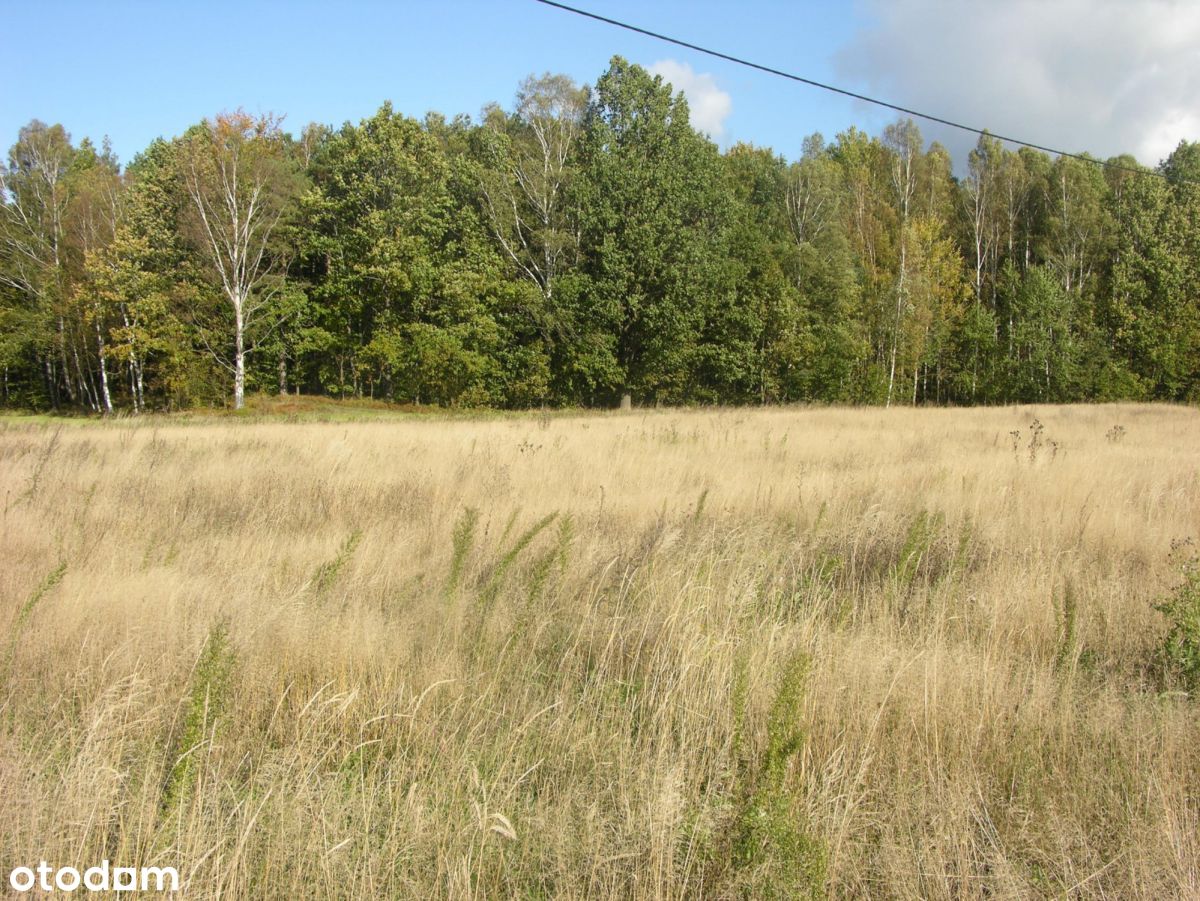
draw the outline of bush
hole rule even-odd
[[[1181,688],[1190,694],[1200,693],[1200,563],[1194,559],[1183,566],[1183,581],[1164,602],[1155,606],[1168,620],[1168,630],[1158,650],[1158,660],[1164,683]]]

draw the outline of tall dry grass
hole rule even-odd
[[[1151,665],[1164,625],[1152,606],[1177,578],[1171,543],[1200,534],[1200,418],[1193,409],[1131,406],[908,411],[778,410],[292,424],[153,420],[75,426],[9,421],[0,426],[0,620],[8,629],[0,663],[0,866],[176,865],[192,898],[582,897],[1163,898],[1200,896],[1200,702],[1160,688]],[[1045,425],[1031,452],[1033,419]]]

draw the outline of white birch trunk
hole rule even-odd
[[[101,392],[103,408],[106,415],[111,415],[113,411],[105,358],[105,343],[98,315],[95,324],[97,340]]]
[[[234,407],[237,411],[244,407],[245,384],[245,363],[244,324],[241,303],[235,303],[235,357],[234,364],[235,374],[234,397]]]

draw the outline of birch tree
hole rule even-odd
[[[81,267],[73,291],[84,329],[95,342],[96,367],[99,375],[99,382],[94,403],[108,416],[114,411],[108,368],[106,307],[91,281],[97,255],[112,243],[118,226],[122,195],[122,183],[117,162],[106,142],[102,153],[97,154],[90,142],[85,139],[76,153],[73,167],[67,238]]]
[[[204,339],[214,358],[234,375],[234,409],[244,406],[247,356],[256,348],[260,336],[255,328],[270,312],[272,302],[281,287],[286,261],[272,240],[282,220],[299,194],[298,177],[289,162],[278,118],[268,115],[255,118],[241,110],[212,118],[186,136],[180,154],[181,179],[190,204],[190,236],[229,307],[232,320],[232,357]]]
[[[928,381],[932,370],[934,400],[941,402],[943,380],[949,367],[953,335],[960,329],[967,299],[971,292],[964,270],[963,260],[953,241],[944,234],[941,223],[933,217],[916,216],[910,225],[908,259],[909,272],[908,309],[903,328],[901,370],[912,377],[911,398],[915,407],[919,396],[930,398]]]
[[[517,94],[515,114],[510,118],[500,114],[489,117],[489,156],[494,169],[481,179],[481,193],[489,224],[501,249],[520,277],[534,286],[540,295],[545,313],[551,312],[557,278],[578,253],[578,233],[568,214],[566,198],[574,172],[574,154],[581,134],[588,93],[564,75],[546,75],[524,79]],[[535,317],[544,336],[549,337],[545,314]]]
[[[839,209],[840,175],[836,165],[826,152],[821,135],[815,134],[805,139],[803,157],[789,168],[785,197],[788,224],[797,247],[803,247],[819,240],[836,216]]]
[[[893,324],[886,406],[890,406],[893,395],[898,351],[902,330],[902,322],[906,308],[911,306],[907,296],[908,246],[908,236],[910,209],[917,182],[917,164],[922,152],[922,140],[918,129],[913,120],[907,119],[889,126],[885,129],[884,140],[886,145],[892,152],[890,171],[899,220],[899,252],[895,315]]]
[[[974,267],[973,286],[976,303],[982,303],[983,297],[984,272],[993,250],[995,235],[994,223],[997,186],[996,170],[1003,152],[999,141],[985,133],[980,138],[975,149],[968,155],[968,173],[963,182],[963,201],[970,232],[971,248],[971,261]]]
[[[63,306],[66,293],[65,228],[69,199],[66,176],[74,153],[69,136],[60,125],[48,126],[36,119],[20,130],[18,141],[10,150],[8,166],[0,169],[0,255],[4,256],[0,272],[0,282],[17,292],[25,302],[24,316],[30,323],[29,333],[35,344],[47,393],[52,404],[57,406],[59,386],[65,388],[71,403],[77,398],[68,363]]]
[[[1107,237],[1108,226],[1104,212],[1104,202],[1107,186],[1100,168],[1075,160],[1061,157],[1054,163],[1047,189],[1047,206],[1050,213],[1047,238],[1048,261],[1057,273],[1064,292],[1082,295],[1100,259],[1098,251]]]

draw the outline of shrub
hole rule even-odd
[[[1168,629],[1158,649],[1158,663],[1164,682],[1169,686],[1178,686],[1190,694],[1200,693],[1200,562],[1194,558],[1183,566],[1183,580],[1166,600],[1154,607],[1167,618]]]

